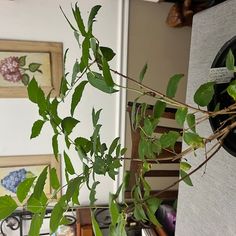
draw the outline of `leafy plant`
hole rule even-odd
[[[90,12],[87,24],[83,21],[78,4],[71,9],[76,23],[72,23],[62,10],[62,11],[77,40],[82,51],[82,57],[75,61],[71,77],[69,77],[69,73],[65,73],[61,81],[60,97],[50,99],[50,94],[45,95],[35,79],[31,79],[27,87],[29,98],[38,108],[40,118],[32,125],[31,138],[37,137],[47,122],[53,130],[52,147],[56,160],[59,155],[58,139],[62,137],[65,142],[66,148],[63,152],[65,167],[66,185],[61,187],[55,169],[50,170],[47,166],[39,176],[24,180],[17,189],[17,196],[20,204],[16,203],[11,196],[0,196],[0,219],[6,218],[19,206],[23,206],[34,215],[28,235],[33,236],[39,235],[39,231],[42,224],[46,209],[50,202],[56,198],[58,192],[66,188],[65,194],[60,197],[53,209],[50,221],[50,227],[51,233],[55,232],[59,225],[65,223],[64,213],[68,211],[69,207],[79,208],[80,188],[85,185],[90,193],[89,197],[90,201],[92,225],[96,236],[102,235],[94,214],[96,207],[96,188],[100,184],[96,177],[100,175],[108,176],[114,180],[123,161],[126,148],[122,148],[117,137],[109,144],[102,142],[100,134],[103,125],[98,121],[102,110],[91,110],[91,123],[94,129],[89,138],[78,136],[76,129],[80,122],[75,116],[75,112],[82,97],[86,91],[86,87],[90,85],[103,92],[109,94],[115,93],[122,87],[113,80],[113,75],[118,75],[133,82],[140,89],[125,87],[135,91],[138,95],[133,104],[132,111],[132,128],[141,130],[141,138],[138,149],[139,157],[138,161],[142,164],[136,179],[136,183],[131,192],[133,202],[129,204],[119,201],[120,197],[129,183],[129,173],[124,174],[124,180],[115,193],[110,193],[109,202],[109,208],[111,216],[110,235],[126,235],[125,228],[128,216],[132,215],[135,220],[144,223],[150,223],[160,228],[160,224],[156,218],[155,213],[161,203],[160,194],[182,181],[189,185],[193,185],[190,176],[206,164],[218,151],[222,145],[224,139],[231,130],[236,127],[236,123],[233,119],[228,126],[223,126],[208,137],[203,137],[197,131],[197,126],[203,121],[213,117],[228,114],[235,114],[235,102],[230,107],[212,112],[198,107],[206,107],[210,102],[214,94],[215,82],[208,82],[200,86],[194,96],[194,101],[199,106],[195,107],[185,104],[174,99],[179,83],[183,76],[182,74],[177,74],[170,78],[165,94],[143,84],[146,72],[149,67],[145,64],[137,80],[121,74],[111,68],[109,63],[115,55],[112,49],[102,45],[93,33],[94,22],[100,6],[93,7]],[[145,173],[150,170],[152,161],[159,162],[155,154],[160,154],[164,149],[172,153],[170,160],[183,160],[180,165],[181,171],[180,179],[173,183],[158,194],[152,195],[151,188],[144,177]],[[159,137],[154,137],[154,131],[165,109],[169,105],[177,108],[175,119],[179,126],[184,127],[182,132],[171,131],[163,134]],[[194,169],[183,157],[197,149],[204,150],[206,159]],[[138,100],[146,95],[153,98],[155,102],[152,114],[146,115],[147,104],[143,103],[138,105]],[[70,158],[69,151],[74,150],[83,168],[81,173],[76,173]],[[70,97],[70,113],[65,118],[59,115],[58,109]],[[48,199],[43,190],[48,175],[50,178],[51,186],[54,190],[53,194]],[[186,142],[186,147],[181,154],[176,154],[174,149],[176,142],[181,138]],[[227,57],[227,68],[234,71],[234,57],[231,50]],[[235,81],[234,79],[227,89],[228,94],[235,100],[236,96]],[[218,141],[212,147],[210,143],[214,140]],[[64,57],[66,61],[67,49]],[[33,186],[33,193],[29,192]]]

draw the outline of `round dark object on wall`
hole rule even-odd
[[[228,94],[226,90],[227,86],[228,88],[229,83],[217,83],[219,84],[215,84],[215,92],[212,100],[208,106],[208,111],[214,111],[217,105],[218,106],[219,104],[219,109],[223,109],[231,105],[235,102]],[[212,64],[211,68],[215,68],[226,67],[226,57],[230,49],[231,49],[234,55],[236,55],[236,36],[232,38],[232,39],[225,43],[216,56]],[[219,115],[217,116],[209,119],[211,126],[214,132],[215,131],[217,130],[221,127],[222,128],[236,121],[236,118],[230,119],[230,115]],[[230,153],[231,155],[236,156],[236,129],[234,129],[230,131],[230,132],[224,140],[223,145],[224,149]],[[235,79],[235,73],[233,78],[231,80]],[[224,124],[223,126],[221,125]]]

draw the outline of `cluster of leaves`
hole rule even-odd
[[[115,54],[112,49],[100,45],[99,41],[93,34],[93,25],[97,14],[101,6],[96,6],[91,9],[86,27],[81,16],[77,3],[72,10],[76,25],[73,25],[62,11],[72,30],[82,52],[81,58],[74,63],[72,74],[64,73],[61,81],[60,97],[51,99],[50,94],[46,95],[34,79],[30,80],[28,87],[29,100],[37,105],[40,117],[32,126],[31,138],[37,137],[47,122],[53,129],[52,146],[55,158],[59,160],[59,138],[62,137],[66,145],[66,150],[62,151],[65,164],[66,185],[62,187],[55,169],[46,167],[38,177],[28,178],[18,186],[17,193],[19,204],[10,196],[0,196],[0,219],[6,218],[20,205],[24,204],[27,210],[33,214],[29,235],[33,236],[38,235],[47,207],[51,201],[56,199],[57,202],[52,211],[50,222],[51,233],[55,232],[59,225],[68,223],[64,215],[68,210],[70,206],[79,207],[79,191],[85,184],[90,192],[90,203],[91,209],[96,208],[96,188],[100,182],[96,180],[98,175],[107,175],[114,180],[121,165],[121,161],[126,149],[119,144],[119,137],[115,138],[109,146],[101,141],[100,132],[102,126],[99,122],[101,111],[92,110],[92,118],[93,132],[89,138],[74,136],[80,122],[75,116],[75,112],[80,102],[86,87],[90,85],[103,92],[109,94],[117,92],[119,87],[112,78],[112,70],[109,65]],[[196,112],[211,115],[198,108],[194,108],[185,104],[177,102],[174,98],[180,81],[183,75],[177,74],[170,78],[165,95],[155,91],[148,91],[148,87],[142,84],[147,68],[146,64],[140,73],[139,79],[136,83],[140,86],[141,95],[134,101],[131,113],[132,129],[140,131],[141,136],[138,148],[139,158],[142,163],[140,170],[136,177],[136,182],[131,191],[133,201],[131,205],[119,204],[118,198],[128,186],[129,174],[124,176],[124,180],[115,194],[110,194],[109,203],[109,208],[111,216],[110,235],[126,235],[125,228],[128,214],[132,213],[132,217],[137,221],[145,223],[150,222],[154,225],[160,226],[155,214],[161,202],[159,198],[151,195],[151,187],[143,176],[151,169],[150,160],[154,160],[164,149],[173,154],[173,159],[177,154],[174,148],[179,139],[183,139],[192,151],[205,147],[206,139],[197,133]],[[178,107],[175,116],[175,120],[180,127],[188,127],[181,132],[171,131],[164,133],[159,137],[155,137],[154,132],[168,104]],[[194,96],[195,103],[201,107],[207,106],[214,96],[214,82],[209,82],[200,86]],[[181,177],[189,186],[193,184],[187,172],[191,169],[191,165],[185,161],[180,163]],[[151,95],[156,101],[151,114],[146,112],[148,107],[147,103],[137,104],[141,96]],[[70,114],[62,118],[58,112],[59,106],[63,104],[71,92]],[[82,168],[82,173],[77,173],[71,161],[71,150],[78,155]],[[94,232],[96,236],[102,235],[101,231],[94,215],[94,210],[91,210],[91,216]],[[43,189],[48,176],[50,180],[51,186],[54,191],[50,197],[46,196]],[[226,90],[235,101],[236,97],[236,84],[234,79]],[[228,69],[234,70],[234,58],[231,50],[227,57],[226,64]],[[58,193],[67,186],[64,194],[58,199]],[[67,49],[64,57],[65,63],[68,51]]]

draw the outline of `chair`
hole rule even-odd
[[[153,164],[153,166],[157,166],[159,169],[152,169],[144,175],[146,179],[162,182],[162,180],[166,180],[168,178],[179,178],[179,160],[173,161],[167,158],[173,156],[172,152],[167,150],[163,150],[161,154],[157,156],[159,160],[160,159],[158,164]],[[131,129],[132,150],[131,152],[130,169],[131,175],[128,189],[125,192],[125,198],[128,199],[131,197],[131,190],[135,183],[135,174],[138,170],[140,166],[140,162],[133,160],[139,158],[138,153],[138,147],[140,139],[140,129],[135,130]],[[175,114],[177,110],[173,108],[166,108],[160,120],[160,122],[155,131],[156,134],[161,134],[170,131],[180,131],[183,129],[178,128],[175,124],[175,122],[173,127],[173,121],[175,121]],[[172,189],[162,193],[159,197],[163,199],[163,200],[172,201],[177,199],[178,191],[177,189]],[[180,153],[182,146],[182,142],[178,141],[175,146],[174,149],[176,153]],[[127,107],[127,111],[129,114],[131,124],[131,112],[133,103],[129,102]],[[146,111],[146,115],[151,115],[153,111],[153,106],[149,105]],[[159,193],[164,187],[162,189],[156,188],[158,189],[152,189],[151,193],[154,194]],[[141,104],[137,104],[137,108],[138,106]],[[170,127],[170,122],[172,124]]]

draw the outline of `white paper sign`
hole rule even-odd
[[[224,83],[229,83],[232,78],[234,77],[234,73],[231,71],[229,71],[226,67],[222,67],[220,68],[211,68],[209,74],[209,80],[212,81],[216,82],[217,84]]]

